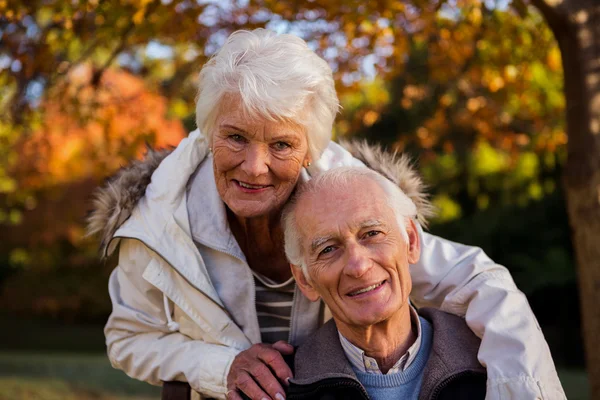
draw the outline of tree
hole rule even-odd
[[[564,73],[564,88],[567,106],[568,157],[562,183],[566,189],[568,210],[577,262],[583,329],[589,379],[591,386],[591,398],[600,398],[600,322],[600,309],[597,302],[600,297],[600,247],[598,243],[600,236],[600,3],[595,0],[532,0],[533,4],[541,11],[557,39],[561,50]]]

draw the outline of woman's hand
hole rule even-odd
[[[281,354],[288,355],[292,354],[294,350],[292,346],[284,341],[278,341],[272,345],[266,344],[256,344],[237,355],[232,364],[227,379],[227,400],[242,400],[240,391],[253,400],[285,400],[285,392],[280,383],[287,384],[287,380],[293,376],[292,372],[284,360]]]

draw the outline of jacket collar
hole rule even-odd
[[[191,235],[195,241],[220,251],[225,252],[245,261],[245,257],[231,231],[227,220],[226,207],[219,195],[214,177],[213,157],[210,153],[189,181],[187,192],[187,210],[189,217],[189,223],[191,227]]]
[[[187,186],[189,180],[208,153],[208,141],[199,131],[194,131],[187,138],[183,139],[179,146],[161,162],[152,175],[151,181],[145,190],[145,196],[140,199],[131,216],[115,233],[108,247],[109,255],[113,250],[121,237],[138,239],[158,254],[197,288],[219,305],[223,305],[214,287],[210,281],[209,274],[191,237],[191,230],[187,208]]]
[[[137,200],[137,206],[131,210],[131,218],[125,221],[114,233],[114,237],[127,236],[128,231],[146,231],[149,237],[158,239],[162,234],[166,225],[173,220],[186,232],[190,231],[189,222],[184,217],[186,213],[185,207],[187,182],[208,153],[208,142],[198,129],[182,140],[175,150],[165,157],[152,174],[150,182],[145,188],[143,197]],[[113,240],[107,247],[107,255],[112,253],[117,243]],[[163,249],[170,253],[172,249]],[[139,227],[140,222],[145,226]],[[120,187],[120,191],[126,190]],[[160,247],[160,243],[155,244]]]

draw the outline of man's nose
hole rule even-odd
[[[245,173],[249,176],[256,177],[267,173],[269,169],[269,154],[268,149],[265,149],[264,146],[256,145],[250,145],[246,150],[245,158],[242,164],[242,168]]]
[[[352,244],[347,247],[347,258],[344,270],[344,273],[349,276],[356,278],[360,278],[361,277],[370,270],[372,266],[372,262],[368,254],[368,251],[364,247],[357,243],[356,244]]]

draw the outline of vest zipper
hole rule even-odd
[[[315,386],[315,389],[308,389],[305,393],[292,394],[288,394],[287,398],[290,400],[294,400],[313,399],[317,392],[326,389],[334,389],[343,387],[352,388],[356,389],[360,394],[363,400],[370,400],[368,394],[364,388],[360,383],[348,378],[333,378],[334,382],[330,383],[317,383],[307,386]]]
[[[432,393],[430,400],[436,400],[444,389],[454,380],[462,377],[472,375],[477,375],[481,373],[470,371],[462,371],[451,376],[445,379],[439,384],[437,385]]]

